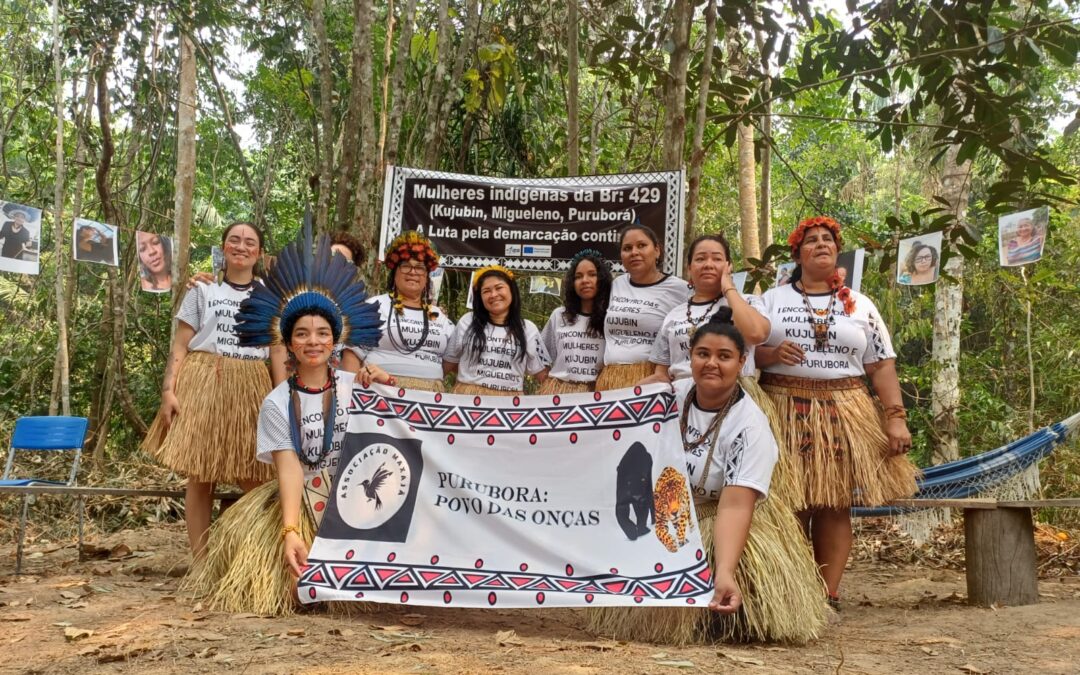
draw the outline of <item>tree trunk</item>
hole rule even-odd
[[[760,259],[761,255],[757,217],[758,203],[756,193],[756,167],[754,153],[754,128],[749,122],[738,123],[737,134],[738,158],[738,188],[742,253],[744,261],[753,258]]]
[[[333,112],[333,74],[331,65],[330,50],[326,29],[326,0],[313,0],[312,9],[313,27],[318,51],[319,67],[320,99],[319,103],[321,126],[318,146],[319,154],[319,179],[315,217],[316,231],[326,233],[329,220],[330,197],[332,193],[333,149],[335,134]]]
[[[567,172],[569,176],[579,175],[580,140],[579,111],[579,66],[578,39],[579,33],[577,0],[567,0],[567,146]]]
[[[70,415],[70,372],[68,348],[68,333],[65,285],[67,258],[62,235],[64,222],[63,211],[65,199],[64,184],[65,180],[63,68],[60,34],[60,15],[59,0],[52,0],[53,33],[54,101],[56,123],[54,205],[53,217],[54,229],[54,251],[56,263],[56,277],[55,284],[57,303],[57,351],[56,368],[59,379],[59,389],[60,409],[63,415]],[[50,415],[56,415],[55,395],[50,402]]]
[[[458,92],[457,85],[463,77],[466,58],[475,51],[478,27],[473,27],[473,22],[479,20],[479,0],[468,0],[465,13],[461,20],[464,28],[454,59],[454,66],[443,90],[435,121],[436,131],[433,142],[427,149],[428,153],[432,153],[429,166],[433,166],[438,160],[441,150],[445,144],[450,117],[451,105],[454,101]],[[462,138],[463,145],[467,139]]]
[[[349,211],[350,202],[358,191],[357,170],[357,157],[362,143],[364,116],[370,114],[371,98],[369,85],[366,98],[362,81],[365,61],[367,65],[370,85],[370,12],[371,0],[353,0],[354,23],[350,56],[351,69],[350,84],[350,94],[341,135],[341,153],[338,161],[335,212],[336,229],[348,231],[360,212],[359,205],[354,205],[355,211]]]
[[[400,142],[400,129],[405,100],[405,93],[403,87],[405,68],[410,56],[411,43],[414,30],[414,17],[418,0],[407,0],[401,15],[402,26],[389,91],[389,103],[384,99],[384,108],[389,104],[390,112],[386,134],[386,151],[378,169],[380,174],[384,173],[386,164],[397,164]]]
[[[438,126],[433,118],[437,116],[440,108],[444,90],[448,88],[446,68],[451,41],[448,0],[439,0],[438,13],[438,27],[436,47],[436,66],[429,92],[427,121],[424,142],[424,163],[422,168],[429,169],[437,169],[436,162],[441,149],[436,143]]]
[[[957,280],[953,283],[942,279],[936,284],[932,358],[934,363],[932,379],[932,404],[935,463],[952,461],[960,457],[958,442],[958,413],[961,396],[959,383],[960,339],[963,291],[963,257],[957,254],[950,257],[941,272]],[[952,146],[945,154],[942,181],[942,192],[955,218],[954,227],[964,227],[970,189],[971,161],[957,166],[956,157],[960,146]]]
[[[177,154],[174,184],[174,226],[173,287],[172,308],[179,308],[187,275],[191,234],[196,155],[196,144],[195,127],[197,111],[197,95],[196,84],[197,68],[193,42],[186,34],[182,34],[180,44],[177,126]],[[175,318],[172,326],[175,333]]]
[[[1037,564],[1031,508],[999,508],[994,509],[966,509],[964,515],[965,537],[966,578],[969,603],[978,606],[1018,606],[1038,603]]]
[[[363,103],[360,108],[360,146],[359,163],[353,216],[354,230],[364,244],[366,250],[374,250],[378,241],[371,200],[375,169],[378,159],[378,147],[376,138],[375,119],[373,108],[374,100],[373,62],[371,49],[374,8],[372,0],[357,0],[355,17],[361,31],[359,38],[364,47],[359,65],[359,79],[353,78],[359,88]]]
[[[388,0],[386,12],[386,33],[384,42],[383,63],[380,116],[378,139],[378,150],[374,172],[381,173],[385,163],[386,138],[389,116],[389,90],[392,70],[391,65],[393,56],[394,34],[397,24],[397,20],[394,14],[394,0]]]
[[[686,115],[686,79],[690,53],[689,44],[689,36],[694,14],[694,4],[689,0],[675,0],[672,12],[672,35],[673,47],[666,82],[666,113],[664,125],[664,143],[662,155],[662,168],[668,170],[676,170],[682,167],[685,141]]]
[[[703,142],[712,70],[712,64],[716,34],[716,0],[709,0],[705,9],[706,30],[705,45],[698,95],[698,103],[694,126],[689,172],[689,182],[685,220],[685,244],[687,248],[695,236],[696,215],[700,193],[700,186],[705,155]]]

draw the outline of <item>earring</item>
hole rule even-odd
[[[695,285],[692,283],[694,282],[687,282],[688,289],[692,291],[695,290]]]

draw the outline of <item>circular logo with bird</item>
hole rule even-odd
[[[410,467],[406,459],[395,446],[383,443],[376,443],[366,447],[356,454],[348,464],[339,471],[336,490],[341,518],[350,527],[363,530],[379,527],[395,515],[404,503],[409,492],[411,477]]]

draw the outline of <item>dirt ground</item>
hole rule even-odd
[[[1040,605],[983,609],[966,606],[962,572],[875,562],[854,563],[845,580],[845,607],[822,639],[808,646],[740,645],[683,648],[605,640],[581,629],[581,614],[573,610],[473,610],[387,606],[377,613],[342,618],[314,613],[278,619],[210,612],[175,590],[187,557],[184,530],[174,525],[111,535],[99,542],[101,559],[79,563],[73,546],[37,544],[29,548],[25,576],[14,577],[14,546],[0,550],[0,673],[163,673],[167,672],[328,673],[498,672],[503,673],[656,673],[745,671],[755,673],[1080,673],[1080,576],[1042,580]]]

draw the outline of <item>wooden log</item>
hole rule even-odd
[[[967,590],[969,604],[981,606],[1014,606],[1038,603],[1038,595],[1034,533],[1031,510],[1027,508],[998,508],[993,510],[979,509],[964,509]]]
[[[0,486],[0,495],[7,494],[59,494],[63,495],[145,497],[168,497],[180,499],[184,498],[186,492],[182,490],[154,489],[144,489],[109,487],[94,487],[39,484],[26,486]],[[240,492],[214,492],[211,499],[236,500],[244,494]]]

